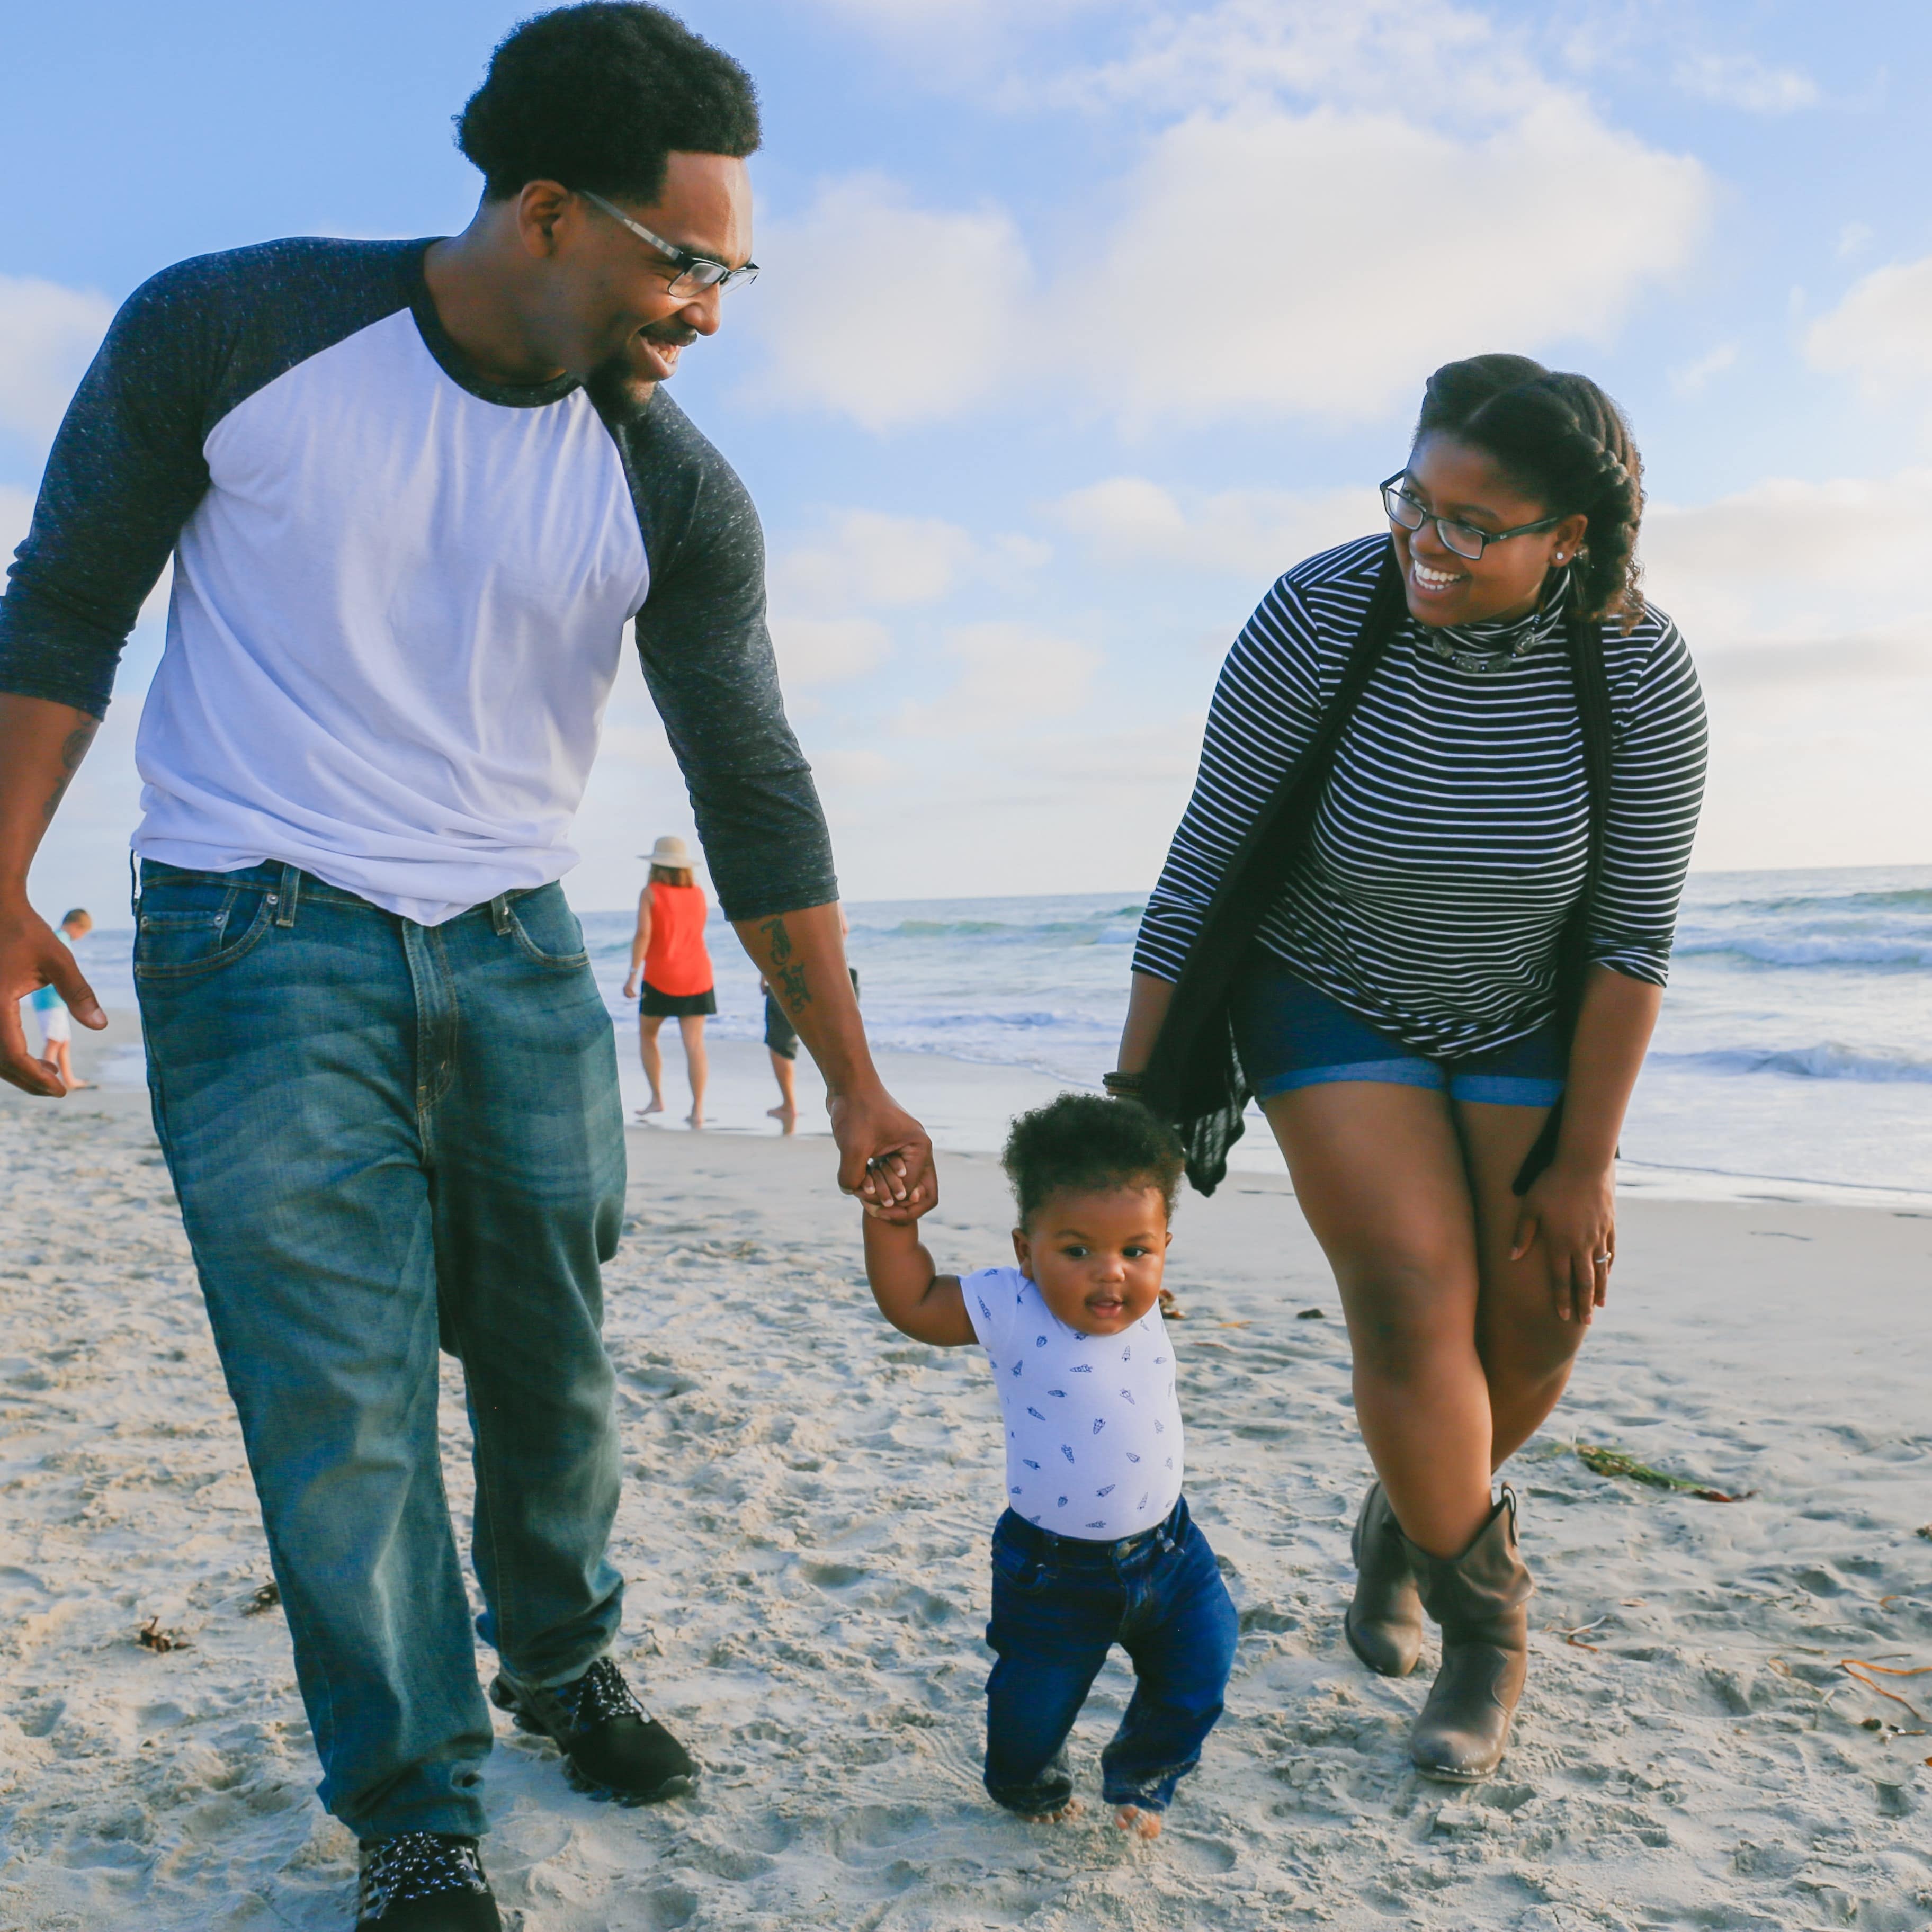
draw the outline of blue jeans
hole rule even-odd
[[[622,1580],[604,1554],[620,1482],[612,1371],[601,1339],[600,1265],[616,1251],[626,1167],[613,1030],[590,972],[578,923],[558,886],[505,896],[428,929],[279,863],[224,874],[142,866],[134,961],[156,1127],[175,1185],[256,1487],[330,1811],[364,1838],[414,1829],[475,1834],[484,1828],[480,1769],[493,1739],[440,1470],[437,1428],[438,1342],[463,1362],[476,1454],[475,1563],[486,1608],[476,1627],[514,1676],[538,1685],[568,1682],[609,1648],[620,1623]]]
[[[992,1616],[986,1635],[998,1658],[989,1678],[985,1787],[998,1803],[1030,1816],[1064,1805],[1073,1790],[1063,1747],[1094,1682],[1116,1641],[1133,1661],[1137,1686],[1114,1737],[1102,1752],[1103,1796],[1107,1804],[1164,1811],[1180,1778],[1197,1766],[1202,1743],[1220,1716],[1238,1639],[1238,1617],[1205,1538],[1192,1521],[1184,1498],[1161,1526],[1118,1543],[1087,1543],[1042,1531],[1007,1510],[992,1537]]]

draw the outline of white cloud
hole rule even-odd
[[[1702,393],[1714,378],[1736,366],[1738,358],[1738,346],[1734,341],[1720,344],[1702,356],[1670,370],[1667,377],[1674,394],[1687,399]]]
[[[1913,262],[1888,265],[1872,272],[1854,285],[1836,309],[1812,326],[1804,341],[1808,359],[1818,369],[1855,375],[1872,397],[1882,400],[1904,388],[1932,381],[1932,255]]]
[[[1223,0],[1216,6],[1134,9],[1119,54],[1074,68],[1012,57],[999,100],[1015,112],[1089,112],[1144,134],[1125,176],[1026,240],[1004,209],[931,210],[878,176],[828,184],[804,214],[776,225],[767,254],[783,286],[783,265],[866,254],[891,271],[834,302],[816,297],[820,279],[800,272],[796,300],[774,301],[762,325],[770,359],[754,393],[766,404],[833,410],[878,431],[957,416],[989,402],[1056,408],[1071,400],[1137,429],[1161,420],[1301,415],[1343,423],[1376,418],[1413,394],[1436,362],[1472,352],[1608,341],[1644,291],[1686,264],[1707,224],[1713,193],[1702,166],[1613,128],[1536,64],[1522,37],[1445,0]],[[908,22],[921,8],[851,0],[853,12]],[[1472,262],[1465,207],[1480,219],[1481,263]],[[928,85],[964,84],[958,65],[932,65]],[[1049,286],[1033,271],[1033,256],[1062,266]],[[1004,11],[986,4],[964,10],[982,22]]]
[[[1155,138],[1100,260],[1075,277],[1065,301],[1066,343],[1086,380],[1132,422],[1298,413],[1343,422],[1377,418],[1416,392],[1429,368],[1454,356],[1498,349],[1532,352],[1558,341],[1608,340],[1646,284],[1672,273],[1686,259],[1706,221],[1709,190],[1697,162],[1663,154],[1603,124],[1581,103],[1548,98],[1491,134],[1469,138],[1383,112],[1244,111],[1192,116]],[[1522,266],[1522,272],[1472,269],[1466,224],[1452,212],[1461,197],[1481,210],[1485,261]],[[1187,261],[1202,263],[1198,289],[1186,286]]]
[[[946,595],[974,560],[976,545],[965,530],[939,518],[907,517],[856,508],[837,514],[824,539],[788,550],[774,562],[772,575],[774,599],[823,609],[854,603],[890,607],[930,602]]]
[[[760,253],[767,269],[753,325],[765,352],[764,366],[752,387],[753,398],[770,406],[831,410],[878,432],[950,416],[984,399],[1009,374],[1018,347],[1018,317],[1031,278],[1027,254],[1010,216],[991,203],[970,211],[920,208],[893,182],[868,175],[826,184],[804,214],[772,222],[761,232]]]
[[[1782,114],[1812,106],[1820,98],[1817,87],[1808,76],[1796,69],[1772,68],[1750,54],[1720,54],[1704,51],[1680,58],[1672,70],[1672,80],[1681,91],[1718,104],[1759,114]]]
[[[820,618],[773,614],[770,626],[783,686],[788,688],[839,682],[859,675],[883,662],[891,652],[891,638],[885,626],[876,620],[862,617]]]
[[[1382,520],[1373,490],[1351,489],[1304,492],[1256,489],[1231,490],[1197,496],[1186,507],[1172,492],[1144,477],[1122,475],[1076,490],[1046,507],[1049,518],[1082,541],[1095,558],[1115,566],[1177,566],[1269,580],[1300,559],[1376,530]]]
[[[945,634],[944,656],[958,668],[954,682],[932,702],[909,702],[899,713],[898,728],[909,736],[952,737],[970,735],[994,728],[1017,732],[1040,720],[1069,715],[1081,708],[1102,656],[1093,646],[1020,621],[993,620],[952,626]]]
[[[990,560],[994,572],[1011,574],[1010,541],[982,546],[961,527],[939,518],[908,517],[850,508],[830,516],[821,536],[782,552],[772,565],[770,624],[784,682],[789,688],[841,682],[871,670],[892,654],[892,638],[886,625],[868,611],[928,605],[948,596],[966,573]]]
[[[114,307],[104,297],[37,278],[0,275],[0,426],[42,445],[51,440],[72,393],[112,318]]]
[[[1922,716],[1932,694],[1922,687],[1932,676],[1932,593],[1924,580],[1922,518],[1918,506],[1932,493],[1932,468],[1879,477],[1814,482],[1769,478],[1745,490],[1700,506],[1653,505],[1646,516],[1641,551],[1646,566],[1646,590],[1678,621],[1714,691],[1802,710],[1834,694],[1889,680],[1922,680],[1915,708]]]
[[[1208,7],[1156,8],[1138,28],[1124,54],[1082,68],[1015,80],[1007,94],[1015,104],[1030,100],[1100,110],[1124,104],[1176,115],[1287,98],[1352,108],[1429,103],[1432,112],[1460,116],[1513,112],[1546,85],[1515,38],[1501,33],[1484,14],[1437,0],[1354,0],[1344,7],[1328,0],[1226,0]]]

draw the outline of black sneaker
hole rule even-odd
[[[425,1832],[412,1832],[362,1841],[356,1932],[502,1932],[497,1906],[478,1858],[476,1838]]]
[[[563,1754],[566,1778],[574,1788],[594,1798],[634,1808],[688,1791],[699,1773],[696,1762],[671,1733],[646,1712],[615,1665],[607,1656],[594,1663],[581,1678],[563,1685],[541,1689],[523,1685],[507,1672],[500,1673],[490,1690],[492,1702],[513,1714],[519,1729],[551,1738]]]

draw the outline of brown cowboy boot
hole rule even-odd
[[[1402,1533],[1379,1480],[1372,1483],[1359,1511],[1351,1545],[1358,1578],[1354,1598],[1345,1615],[1345,1633],[1353,1653],[1370,1670],[1386,1676],[1403,1677],[1413,1671],[1420,1655],[1424,1628],[1421,1600]]]
[[[1460,1557],[1444,1559],[1406,1543],[1423,1603],[1442,1630],[1442,1663],[1411,1736],[1412,1760],[1423,1775],[1443,1781],[1469,1783],[1486,1778],[1502,1762],[1527,1672],[1528,1601],[1534,1586],[1517,1550],[1515,1493],[1506,1485],[1486,1526]]]

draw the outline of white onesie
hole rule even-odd
[[[1157,1307],[1115,1336],[1089,1335],[1066,1324],[1048,1310],[1035,1282],[1013,1267],[980,1270],[962,1280],[966,1312],[993,1366],[1006,1427],[1007,1504],[1024,1520],[1061,1536],[1112,1542],[1159,1525],[1171,1511],[1183,1488],[1183,1438],[1172,1348]]]

